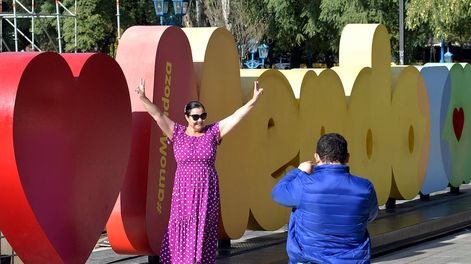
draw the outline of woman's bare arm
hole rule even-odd
[[[238,109],[231,115],[227,117],[219,122],[220,132],[220,136],[221,138],[231,131],[253,108],[256,104],[263,92],[263,89],[258,87],[258,81],[254,81],[254,88],[253,97],[244,105]]]
[[[147,111],[157,123],[160,128],[163,132],[168,138],[172,138],[173,134],[174,121],[169,118],[154,104],[146,97],[145,92],[145,81],[141,78],[140,82],[138,86],[135,90]]]

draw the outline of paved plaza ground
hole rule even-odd
[[[471,226],[471,187],[467,185],[461,188],[460,194],[453,194],[446,192],[438,193],[432,196],[429,201],[422,201],[418,199],[401,203],[400,201],[394,210],[388,210],[382,209],[377,219],[368,226],[372,237],[374,257],[371,263],[471,263],[471,229],[467,228]],[[247,231],[241,239],[233,240],[230,248],[220,248],[216,264],[272,264],[287,263],[288,259],[285,251],[286,243],[286,227],[276,231]],[[148,257],[144,256],[120,255],[115,254],[107,243],[106,236],[104,236],[88,260],[86,264],[101,264],[108,263],[127,264],[148,263]]]

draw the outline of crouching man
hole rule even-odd
[[[371,181],[350,174],[347,164],[349,157],[346,140],[340,134],[330,133],[322,136],[317,143],[316,153],[314,154],[315,162],[307,161],[300,164],[298,168],[292,170],[272,189],[272,198],[278,203],[284,206],[293,208],[289,223],[287,246],[287,252],[291,263],[370,263],[371,253],[371,244],[367,224],[375,218],[378,212],[377,196]]]

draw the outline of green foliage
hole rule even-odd
[[[2,32],[3,42],[2,51],[15,51],[14,30],[13,23],[14,25],[14,18],[4,18],[2,21]],[[23,19],[17,18],[17,28],[23,33],[27,36],[27,38],[31,39],[30,29],[31,19]],[[26,50],[29,43],[20,33],[17,33],[18,39],[18,50]],[[3,0],[2,2],[3,12],[9,14],[13,14],[12,0],[7,1]],[[18,3],[17,6],[17,14],[20,15],[26,13]],[[26,6],[31,5],[31,0],[21,1]],[[7,21],[8,19],[11,23],[11,24]]]
[[[242,54],[246,54],[254,45],[258,46],[264,39],[268,27],[266,17],[266,8],[263,2],[255,0],[236,0],[230,2],[231,11],[229,19],[230,25],[230,30],[233,34]]]
[[[385,24],[392,36],[393,48],[396,51],[398,35],[398,12],[399,6],[398,1],[365,0],[334,0],[328,1],[324,0],[321,4],[321,10],[320,20],[332,25],[335,31],[331,33],[336,37],[331,41],[331,46],[334,51],[338,53],[338,45],[340,41],[341,32],[346,25],[352,23],[380,23]]]
[[[289,50],[293,46],[299,46],[311,36],[312,32],[303,29],[309,21],[308,12],[305,7],[307,7],[308,0],[302,0],[298,1],[292,0],[264,0],[264,2],[267,6],[268,12],[271,16],[269,21],[270,25],[269,35],[276,41],[277,47],[280,51]]]
[[[35,30],[34,28],[35,36],[35,43],[41,50],[46,51],[58,51],[58,41],[57,26],[57,22],[56,18],[47,18],[43,17],[35,19]],[[36,1],[37,8],[36,12],[42,15],[54,15],[56,12],[55,2],[51,1]]]
[[[72,52],[76,50],[79,52],[94,52],[98,51],[113,54],[115,53],[114,43],[116,43],[117,33],[116,4],[113,0],[77,0],[77,10],[75,10],[75,0],[64,0],[62,2],[65,7],[73,13],[77,13],[77,47],[75,47],[75,19],[64,8],[60,7],[58,12],[63,16],[60,20],[63,50],[67,52]],[[158,23],[158,17],[156,17],[152,0],[130,0],[121,2],[120,12],[121,26],[122,33],[127,27],[138,24],[142,25]],[[58,50],[57,18],[42,18],[36,20],[35,29],[37,42],[40,43],[41,50]],[[56,15],[56,9],[55,2],[51,0],[36,1],[38,6],[38,13]]]
[[[298,1],[270,0],[264,0],[272,16],[270,26],[269,35],[276,40],[277,48],[280,53],[294,51],[296,47],[305,49],[305,56],[309,56],[310,52],[315,57],[324,57],[324,61],[331,66],[332,62],[329,62],[329,58],[338,53],[338,47],[342,30],[346,24],[353,23],[384,23],[393,34],[397,33],[398,7],[398,1],[374,0],[302,0]]]
[[[80,0],[77,4],[77,51],[107,51],[109,42],[113,42],[114,34],[114,29],[113,25],[115,22],[113,11],[115,8],[114,2],[107,0]],[[70,52],[75,50],[75,46],[74,42],[75,36],[75,19],[72,17],[68,17],[64,19],[63,29],[64,29],[63,33],[65,44],[65,51]],[[69,0],[64,1],[64,5],[73,5],[74,1]],[[75,7],[69,8],[74,14],[75,10]]]
[[[124,29],[130,26],[135,25],[155,25],[159,24],[159,17],[156,16],[154,9],[152,0],[121,0],[121,25]],[[117,13],[115,9],[113,14]],[[171,8],[171,5],[168,7]]]
[[[301,62],[323,61],[331,67],[337,53],[341,32],[347,23],[384,23],[391,35],[392,56],[397,60],[399,27],[399,0],[230,0],[229,19],[225,18],[224,22],[234,35],[238,43],[247,44],[250,39],[260,42],[264,41],[268,42],[275,57],[290,54],[295,67]],[[443,36],[449,41],[469,42],[471,35],[471,0],[404,0],[406,29],[405,34],[405,45],[406,63],[413,60],[411,56],[418,47],[425,47],[433,36],[436,41]],[[77,11],[74,6],[74,0],[62,0],[63,4],[72,12],[77,12],[77,51],[86,52],[102,51],[114,54],[117,41],[116,5],[114,0],[77,0]],[[122,33],[128,26],[159,24],[159,18],[155,14],[152,0],[121,0],[120,16]],[[58,50],[57,21],[55,17],[35,19],[35,41],[42,50]],[[61,7],[60,14],[64,16],[60,21],[63,51],[75,51],[75,20]],[[210,13],[208,6],[217,7],[222,5],[220,0],[210,0],[202,2],[206,8],[205,13],[208,21],[220,21],[222,16],[214,7]],[[36,0],[36,13],[54,15],[56,11],[55,0]],[[10,48],[14,48],[12,27],[5,22],[3,24],[4,40]],[[31,29],[31,19],[18,19],[18,26],[26,35]],[[194,12],[195,0],[190,0],[189,20]],[[19,35],[20,49],[25,48],[28,43]],[[25,6],[31,6],[31,0],[22,0]],[[12,0],[4,0],[10,7]],[[4,12],[11,12],[7,8]],[[172,6],[170,1],[170,12]]]
[[[409,0],[407,4],[407,9],[406,24],[409,29],[414,30],[421,28],[425,28],[437,38],[443,37],[448,40],[461,41],[459,42],[468,41],[471,36],[470,32],[471,20],[471,0]]]

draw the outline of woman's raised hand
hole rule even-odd
[[[135,91],[139,97],[140,98],[145,97],[145,80],[142,78],[140,78],[140,82],[136,89],[135,90]]]
[[[261,88],[259,87],[259,83],[258,81],[254,81],[254,86],[253,99],[255,102],[258,101],[258,100],[263,93],[263,88]]]
[[[258,87],[258,81],[254,81],[254,90],[252,99],[251,99],[244,105],[238,109],[231,115],[225,118],[219,122],[220,134],[221,139],[223,137],[228,133],[253,109],[263,92],[263,89]]]

